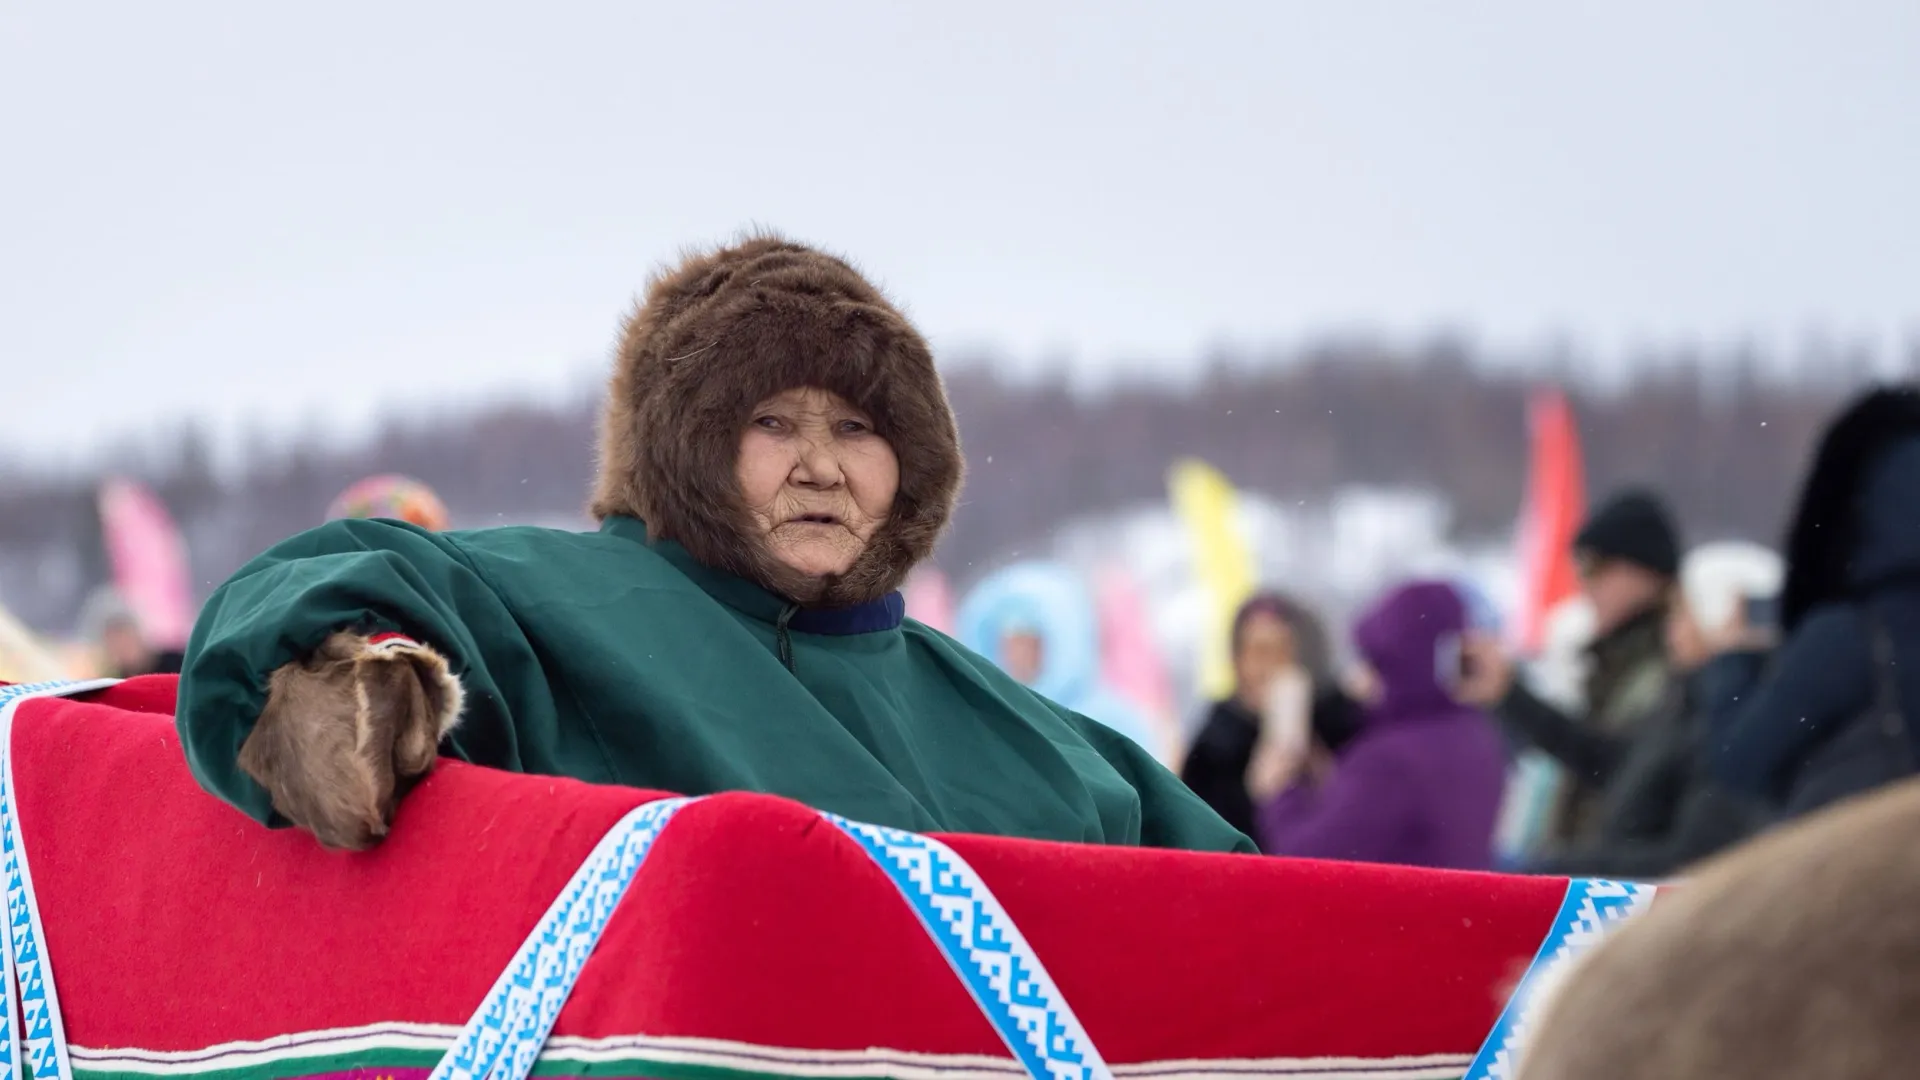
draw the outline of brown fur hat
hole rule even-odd
[[[591,508],[596,517],[627,514],[647,522],[650,537],[675,540],[702,564],[749,578],[796,600],[823,607],[872,602],[899,587],[913,566],[930,555],[955,506],[964,471],[957,426],[927,342],[881,292],[843,260],[773,235],[756,235],[730,247],[692,254],[651,280],[644,300],[625,324],[603,417],[598,478]],[[741,438],[756,404],[786,390],[805,387],[829,390],[866,412],[898,457],[901,478],[891,514],[848,573],[824,583],[800,581],[755,542],[734,471]]]

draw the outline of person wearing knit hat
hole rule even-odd
[[[876,287],[842,259],[772,235],[693,254],[655,276],[620,337],[603,414],[590,534],[518,526],[436,533],[382,520],[337,520],[276,546],[214,592],[196,625],[180,690],[178,722],[189,762],[203,785],[260,821],[303,826],[333,848],[369,848],[388,832],[397,802],[441,753],[485,766],[696,795],[733,789],[773,793],[861,821],[901,828],[1228,851],[1254,848],[1129,739],[1029,689],[953,639],[905,618],[899,586],[929,556],[956,506],[964,468],[957,427],[926,340]]]
[[[1583,715],[1572,717],[1538,696],[1515,677],[1515,661],[1491,635],[1474,635],[1466,647],[1468,673],[1463,697],[1491,709],[1515,741],[1540,749],[1558,761],[1567,774],[1544,839],[1548,857],[1592,847],[1606,831],[1609,789],[1638,739],[1655,737],[1657,726],[1684,722],[1683,686],[1667,650],[1669,609],[1676,590],[1681,542],[1670,512],[1659,497],[1644,489],[1630,488],[1615,494],[1593,511],[1572,542],[1583,596],[1594,615],[1594,638],[1588,646]]]
[[[348,518],[383,519],[404,521],[430,531],[442,531],[451,527],[451,519],[446,507],[434,491],[424,483],[410,477],[394,474],[384,474],[368,477],[353,484],[339,495],[329,507],[326,516],[328,520]]]
[[[1577,556],[1588,562],[1610,559],[1619,560],[1671,581],[1678,574],[1680,559],[1678,532],[1664,503],[1648,491],[1634,489],[1617,494],[1592,514],[1575,536],[1574,547]]]

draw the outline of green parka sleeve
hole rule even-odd
[[[496,767],[519,768],[519,737],[514,724],[552,716],[551,710],[524,709],[515,717],[515,698],[501,688],[542,688],[536,656],[501,599],[478,572],[455,537],[380,519],[336,521],[286,540],[250,562],[214,593],[198,617],[185,655],[176,722],[189,765],[202,786],[259,821],[280,826],[267,792],[237,767],[238,753],[265,705],[269,675],[279,667],[308,655],[333,631],[398,632],[430,646],[443,655],[465,690],[464,717],[442,752]]]

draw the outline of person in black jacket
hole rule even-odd
[[[1294,666],[1304,671],[1312,686],[1311,726],[1318,746],[1329,752],[1339,750],[1358,728],[1358,708],[1334,680],[1331,654],[1322,625],[1304,606],[1280,594],[1268,592],[1251,597],[1236,613],[1231,629],[1230,646],[1236,681],[1235,694],[1213,704],[1182,765],[1181,778],[1195,793],[1231,825],[1250,836],[1254,827],[1254,804],[1247,785],[1247,776],[1272,682]]]
[[[1658,798],[1652,786],[1666,781],[1652,771],[1652,744],[1677,736],[1671,729],[1683,710],[1666,644],[1666,628],[1679,567],[1680,540],[1670,512],[1656,495],[1640,489],[1617,493],[1594,511],[1575,538],[1574,553],[1581,570],[1582,588],[1596,615],[1596,637],[1587,650],[1586,704],[1578,715],[1569,715],[1534,694],[1515,677],[1515,661],[1497,639],[1482,634],[1469,638],[1463,699],[1491,708],[1514,741],[1539,748],[1564,766],[1569,782],[1556,806],[1547,837],[1549,851],[1575,850],[1602,841],[1620,815],[1646,812],[1630,803],[1644,794]],[[1630,782],[1622,806],[1622,777]]]
[[[1523,864],[1527,872],[1631,880],[1658,880],[1755,834],[1769,822],[1771,816],[1757,801],[1729,791],[1706,775],[1703,765],[1708,736],[1707,718],[1696,710],[1685,683],[1675,683],[1655,714],[1630,738],[1587,733],[1588,738],[1610,744],[1587,749],[1594,758],[1608,760],[1609,781],[1600,797],[1595,836],[1578,846],[1534,856]],[[1677,604],[1670,618],[1670,639],[1692,629],[1685,607]],[[1674,655],[1675,670],[1691,671],[1699,661]]]
[[[1716,633],[1720,654],[1698,676],[1698,695],[1712,719],[1712,770],[1725,785],[1768,801],[1791,816],[1911,773],[1917,755],[1907,702],[1920,701],[1920,387],[1903,386],[1872,391],[1843,412],[1826,431],[1805,482],[1786,544],[1788,570],[1781,605],[1779,650],[1762,674],[1762,658],[1749,647],[1758,629],[1737,623]]]

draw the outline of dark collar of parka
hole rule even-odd
[[[802,633],[838,636],[865,634],[898,629],[905,617],[903,596],[896,591],[870,602],[849,607],[816,609],[801,606],[748,580],[702,565],[680,545],[670,540],[649,540],[644,522],[636,518],[614,514],[602,522],[601,531],[648,546],[714,599],[754,619]]]

